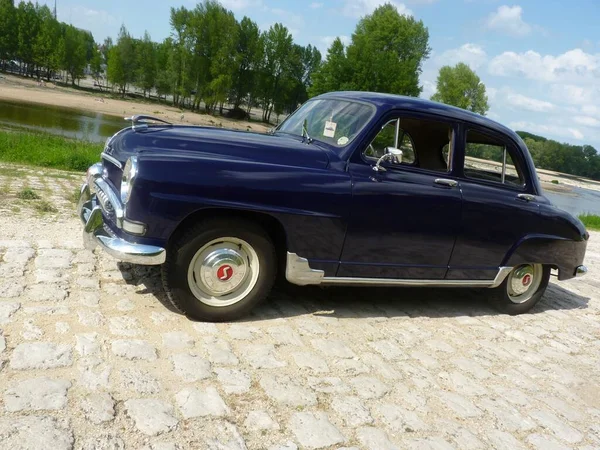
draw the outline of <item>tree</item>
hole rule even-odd
[[[137,61],[137,68],[136,85],[143,90],[145,98],[147,92],[149,93],[156,83],[156,44],[152,42],[150,36],[146,30],[143,40],[136,45]]]
[[[21,62],[26,66],[22,68],[26,74],[33,75],[34,65],[34,46],[39,30],[39,21],[36,9],[32,2],[20,2],[16,11],[17,33],[17,40],[18,44],[17,51],[17,56]]]
[[[65,25],[64,32],[62,39],[62,68],[65,69],[70,76],[73,87],[76,81],[83,77],[85,68],[87,63],[87,43],[89,40],[89,33],[81,30],[71,25]]]
[[[34,61],[38,68],[38,79],[39,77],[39,67],[46,67],[46,77],[49,82],[52,73],[60,67],[61,61],[57,45],[60,39],[61,30],[59,22],[55,19],[52,13],[48,7],[44,5],[37,10],[39,21],[39,32],[35,38],[33,47],[34,57]]]
[[[334,91],[338,91],[350,88],[350,78],[351,74],[346,55],[344,45],[339,37],[336,37],[329,48],[326,61],[316,70],[313,76],[313,83],[309,88],[308,92],[311,97],[324,93]]]
[[[347,67],[351,73],[349,86],[353,89],[360,90],[391,93],[414,96],[418,96],[423,89],[419,84],[419,76],[422,70],[422,63],[430,55],[430,48],[428,44],[429,34],[422,21],[416,21],[413,17],[400,14],[395,6],[391,4],[385,4],[375,9],[373,13],[362,18],[357,25],[350,44],[347,49]]]
[[[104,71],[103,56],[101,50],[98,46],[94,46],[93,55],[90,63],[90,67],[91,75],[102,92],[102,79]]]
[[[14,6],[14,0],[0,0],[0,62],[2,62],[4,67],[6,67],[6,61],[11,60],[16,54],[18,45],[17,30],[16,10]]]
[[[263,121],[269,122],[275,102],[279,100],[281,93],[279,89],[281,82],[287,68],[286,64],[288,56],[292,50],[292,37],[289,33],[288,29],[280,23],[276,23],[265,33],[264,38],[265,52],[264,71],[262,79],[262,99]]]
[[[112,47],[109,52],[107,72],[107,77],[109,82],[117,86],[123,97],[124,97],[127,90],[127,86],[135,80],[136,72],[136,63],[134,41],[128,33],[125,27],[121,26],[117,44]]]
[[[233,88],[234,108],[239,108],[243,100],[247,98],[248,112],[256,95],[256,87],[257,71],[263,56],[263,43],[258,25],[253,21],[245,16],[240,23],[238,29],[238,39],[236,51],[236,71],[234,77],[235,78]]]
[[[453,67],[447,66],[441,67],[437,80],[437,91],[431,98],[432,100],[452,105],[483,115],[489,110],[488,100],[485,86],[475,72],[462,62]]]

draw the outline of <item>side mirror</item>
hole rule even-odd
[[[402,158],[403,152],[399,149],[392,147],[387,147],[385,150],[386,153],[378,159],[375,166],[373,166],[373,171],[380,172],[385,172],[386,168],[380,165],[384,162],[389,162],[393,164],[399,164],[402,162]]]
[[[389,161],[394,164],[398,164],[402,163],[402,159],[403,153],[400,149],[392,147],[388,147],[385,149],[386,153],[386,154],[390,156]]]

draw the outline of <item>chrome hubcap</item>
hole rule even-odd
[[[541,264],[527,264],[516,267],[511,273],[507,284],[507,293],[510,299],[514,303],[523,303],[529,300],[538,289],[541,283],[543,269]]]
[[[224,237],[210,242],[205,245],[195,254],[190,263],[188,274],[188,283],[191,291],[198,300],[210,306],[222,307],[231,305],[243,299],[252,289],[256,284],[259,272],[258,257],[253,248],[246,242],[240,239],[232,237]]]

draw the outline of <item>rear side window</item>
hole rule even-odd
[[[477,131],[469,130],[467,133],[467,138],[465,148],[465,163],[464,172],[466,177],[468,178],[503,184],[513,187],[524,187],[524,180],[521,170],[516,164],[510,149],[503,142]]]

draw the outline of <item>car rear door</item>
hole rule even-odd
[[[514,142],[508,138],[480,127],[465,127],[464,137],[459,144],[456,160],[463,200],[460,232],[449,264],[448,279],[493,279],[507,254],[525,235],[534,231],[539,217],[539,205],[528,181],[530,175],[527,171],[524,157]]]
[[[460,224],[461,214],[461,195],[458,182],[441,155],[445,142],[450,149],[454,128],[451,123],[435,121],[422,117],[397,116],[387,117],[362,148],[351,158],[349,169],[352,179],[352,207],[340,264],[337,277],[401,279],[424,279],[439,280],[444,279]],[[388,142],[390,146],[398,145],[404,152],[402,164],[382,164],[386,171],[374,171],[373,168]],[[398,119],[401,123],[395,133],[385,128]]]

